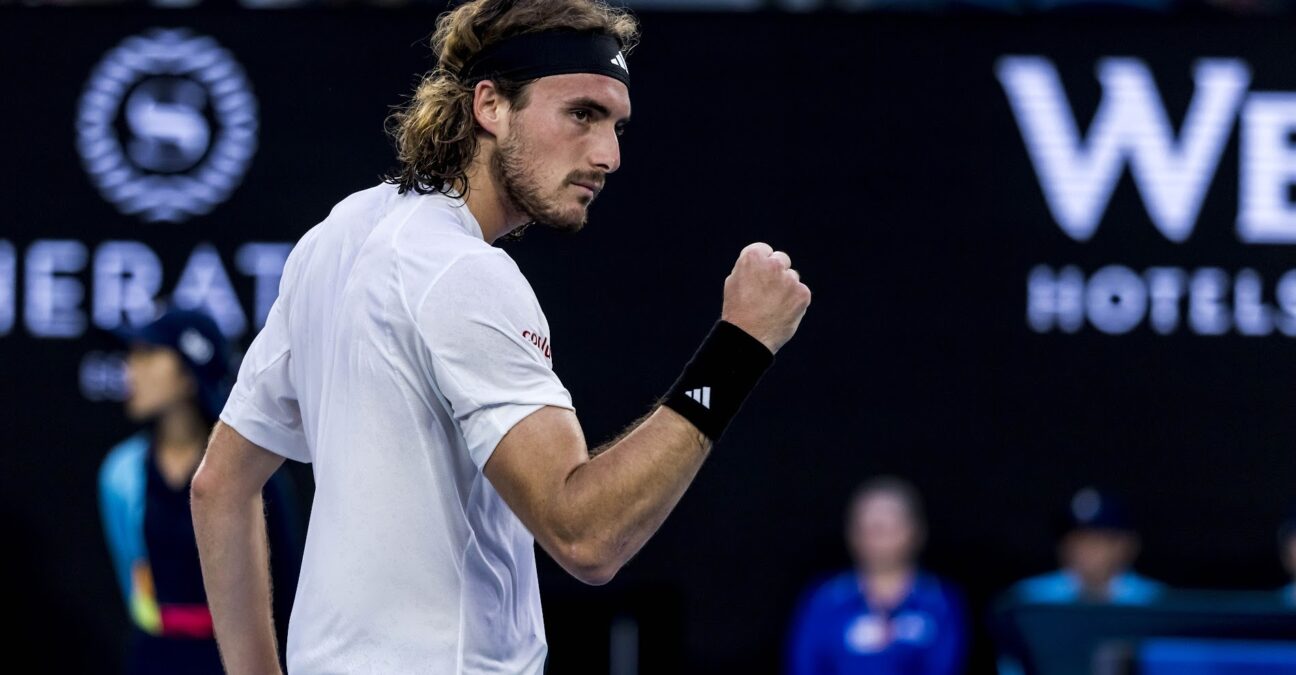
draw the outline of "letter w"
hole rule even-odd
[[[1195,90],[1177,141],[1152,76],[1144,62],[1131,58],[1111,58],[1099,60],[1097,70],[1103,96],[1086,138],[1082,139],[1054,65],[1042,56],[1012,56],[999,59],[995,72],[1006,92],[1052,214],[1064,231],[1076,241],[1086,241],[1094,234],[1125,164],[1130,163],[1132,175],[1155,226],[1171,241],[1182,242],[1191,235],[1203,201],[1251,77],[1245,62],[1232,59],[1204,59],[1194,66]]]

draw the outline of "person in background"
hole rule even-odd
[[[190,510],[189,485],[202,457],[211,429],[227,397],[230,357],[227,342],[210,316],[194,311],[171,310],[143,328],[122,330],[115,333],[129,348],[126,366],[129,395],[125,405],[127,417],[146,427],[114,447],[100,467],[99,486],[101,517],[116,576],[133,624],[126,672],[132,674],[223,673],[206,600]],[[269,536],[276,564],[280,607],[286,617],[301,558],[290,485],[285,474],[269,482],[265,494],[271,524]]]
[[[914,486],[896,477],[880,477],[863,483],[850,498],[846,516],[846,540],[854,566],[810,590],[793,621],[787,671],[792,675],[898,674],[941,675],[964,671],[967,634],[962,598],[950,583],[919,568],[918,557],[926,538],[926,524],[921,499]]]
[[[1088,487],[1076,492],[1065,511],[1058,554],[1062,567],[1057,571],[1018,582],[1011,591],[1014,600],[1027,603],[1073,603],[1082,602],[1133,605],[1148,604],[1158,599],[1164,591],[1164,585],[1133,572],[1132,566],[1139,553],[1140,541],[1124,506],[1116,496]]]
[[[1282,602],[1289,606],[1296,607],[1296,505],[1292,506],[1286,518],[1280,525],[1278,531],[1278,537],[1279,555],[1285,569],[1292,577],[1294,581],[1282,587],[1279,592]]]

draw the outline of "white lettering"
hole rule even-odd
[[[86,248],[81,242],[70,240],[39,240],[30,245],[26,253],[25,290],[25,324],[32,335],[40,337],[67,338],[79,336],[85,330],[86,320],[80,304],[84,297],[84,286],[80,280],[65,275],[83,270],[88,256]]]
[[[1194,67],[1195,91],[1177,141],[1152,76],[1144,62],[1130,58],[1100,59],[1096,71],[1104,93],[1087,135],[1082,139],[1054,65],[1043,57],[1013,56],[1000,59],[995,70],[1009,100],[1051,212],[1064,231],[1076,241],[1087,241],[1094,234],[1124,167],[1127,163],[1155,226],[1171,241],[1183,242],[1191,235],[1207,188],[1213,176],[1251,76],[1245,62],[1232,59],[1205,59]]]
[[[1194,332],[1204,335],[1222,335],[1230,329],[1230,320],[1223,301],[1228,283],[1228,278],[1224,270],[1216,268],[1201,268],[1193,274],[1190,283],[1189,322]]]
[[[1086,305],[1090,322],[1099,330],[1105,333],[1117,335],[1129,332],[1142,322],[1147,310],[1147,293],[1143,281],[1137,273],[1124,266],[1110,265],[1099,270],[1091,277],[1086,294]]]
[[[1277,317],[1276,322],[1279,329],[1286,336],[1296,336],[1296,270],[1291,270],[1284,274],[1278,282],[1276,294],[1277,301],[1282,313]]]
[[[1120,335],[1135,331],[1145,320],[1154,334],[1171,335],[1185,326],[1193,334],[1207,336],[1234,334],[1245,336],[1267,336],[1277,333],[1296,338],[1296,268],[1286,272],[1270,290],[1260,272],[1246,267],[1232,274],[1221,268],[1206,267],[1190,270],[1174,267],[1151,267],[1140,272],[1121,265],[1106,265],[1090,275],[1074,265],[1056,270],[1041,264],[1030,271],[1027,287],[1028,324],[1035,333],[1063,332],[1076,333],[1084,322],[1104,334]]]
[[[7,335],[12,329],[15,321],[16,311],[16,255],[13,245],[8,241],[0,239],[0,336]]]
[[[1289,198],[1289,189],[1296,180],[1296,149],[1289,139],[1296,130],[1296,93],[1255,93],[1249,99],[1241,114],[1243,122],[1240,133],[1239,210],[1237,224],[1239,238],[1246,243],[1296,244],[1296,207]]]
[[[1155,267],[1147,270],[1146,275],[1150,300],[1150,319],[1153,330],[1158,334],[1167,335],[1177,331],[1180,320],[1180,310],[1179,305],[1183,295],[1185,279],[1183,271],[1177,268]]]
[[[196,247],[183,270],[172,297],[175,306],[185,309],[201,309],[210,314],[226,337],[237,337],[243,334],[247,326],[246,318],[218,252],[209,244],[203,244]]]
[[[128,394],[125,371],[126,366],[121,354],[94,352],[90,352],[83,357],[79,369],[79,381],[81,392],[86,399],[92,401],[121,401],[126,399]]]
[[[256,242],[245,244],[236,252],[236,265],[241,273],[255,278],[254,313],[255,326],[258,330],[264,326],[272,305],[278,295],[280,281],[285,263],[293,245],[285,243],[265,243]]]
[[[154,301],[160,289],[162,280],[162,265],[156,254],[143,243],[131,241],[109,241],[99,246],[95,253],[93,265],[94,273],[93,319],[96,326],[108,330],[120,327],[124,322],[134,325],[146,323],[156,316]]]
[[[1068,266],[1056,273],[1046,265],[1040,265],[1033,268],[1028,278],[1028,289],[1027,317],[1029,325],[1037,332],[1044,333],[1052,330],[1055,325],[1065,333],[1074,333],[1080,329],[1084,320],[1084,307],[1082,302],[1084,287],[1083,273],[1076,267]]]
[[[1237,331],[1242,335],[1261,336],[1270,334],[1274,328],[1272,310],[1263,300],[1263,282],[1256,270],[1244,269],[1237,274],[1234,283],[1234,312]]]

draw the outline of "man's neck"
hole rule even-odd
[[[531,219],[514,207],[501,188],[496,183],[488,166],[488,161],[480,158],[488,156],[493,150],[483,146],[467,175],[469,188],[466,205],[480,226],[484,241],[490,243],[524,225]]]

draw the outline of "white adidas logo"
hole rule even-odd
[[[620,67],[628,74],[628,66],[626,61],[622,53],[618,51],[618,54],[610,60],[611,63]]]
[[[708,409],[710,408],[710,403],[711,387],[702,387],[697,389],[691,390],[685,393],[686,396],[698,402]]]

